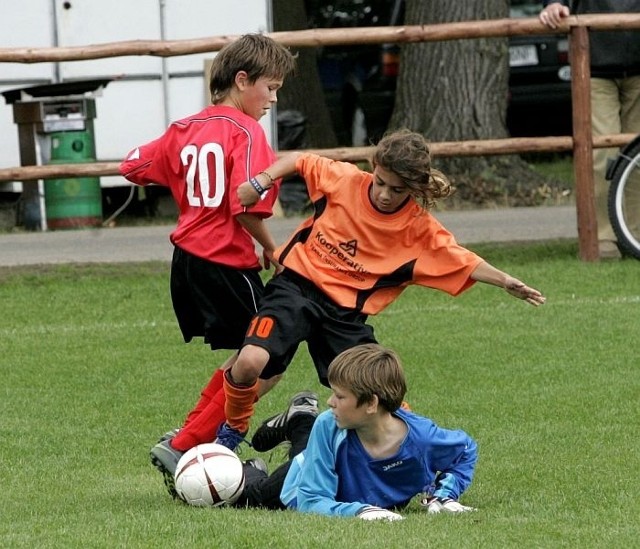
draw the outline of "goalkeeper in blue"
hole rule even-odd
[[[252,441],[255,449],[265,451],[288,439],[292,445],[291,459],[268,477],[249,479],[242,500],[244,505],[295,509],[302,512],[375,520],[402,520],[400,512],[416,495],[422,495],[421,503],[431,513],[458,513],[476,510],[459,502],[461,496],[471,483],[477,460],[477,443],[464,431],[443,429],[429,419],[407,410],[403,405],[406,389],[405,376],[397,354],[377,344],[364,344],[349,349],[336,356],[329,368],[328,379],[332,392],[327,402],[330,409],[318,415],[316,396],[307,392],[296,395],[286,411],[265,421],[256,432]],[[274,493],[279,493],[279,502],[272,497]]]

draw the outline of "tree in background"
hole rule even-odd
[[[298,54],[297,69],[293,78],[289,78],[278,94],[278,111],[292,110],[299,111],[307,120],[305,136],[305,148],[329,148],[337,146],[337,142],[318,72],[316,59],[317,48],[305,47],[291,49]],[[304,30],[308,28],[308,21],[304,0],[272,0],[274,31],[281,31]]]
[[[508,138],[506,123],[509,72],[508,37],[488,38],[412,43],[403,45],[393,114],[388,128],[408,127],[423,134],[432,142]],[[455,200],[484,204],[504,201],[505,195],[513,205],[530,205],[536,201],[541,189],[547,189],[545,182],[519,156],[504,156],[443,158],[436,160],[437,166],[450,176],[458,190]],[[438,0],[406,0],[405,25],[448,23],[462,21],[501,19],[509,16],[509,0],[472,0],[449,2]]]
[[[394,127],[407,126],[428,136],[435,141],[471,139],[500,138],[507,136],[506,113],[508,90],[508,39],[504,37],[414,43],[403,45],[397,88],[395,108],[391,122]],[[509,17],[509,0],[469,0],[462,2],[443,2],[439,0],[406,0],[405,24],[410,25],[447,23],[461,21],[496,19]]]
[[[404,127],[423,133],[432,142],[504,138],[508,136],[506,121],[509,71],[508,38],[504,37],[401,44],[401,56],[393,111],[388,129]],[[543,178],[518,156],[480,157],[436,158],[436,165],[450,176],[458,190],[451,203],[460,202],[482,205],[504,204],[515,205],[534,205],[556,192],[548,186],[557,183]],[[297,76],[287,81],[279,96],[279,110],[296,109],[307,118],[305,148],[331,148],[337,145],[336,133],[318,71],[318,48],[297,48],[299,56]],[[282,31],[308,29],[312,14],[325,13],[341,14],[342,19],[352,18],[346,23],[339,18],[325,20],[333,26],[363,26],[356,23],[359,17],[363,19],[373,5],[379,12],[395,10],[396,2],[373,0],[273,0],[275,30]],[[404,23],[408,25],[432,24],[505,18],[509,16],[510,0],[406,0]],[[377,127],[367,118],[369,138],[375,142],[385,127]],[[344,46],[350,58],[363,59],[358,46]],[[372,19],[366,24],[380,24]]]

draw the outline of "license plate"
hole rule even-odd
[[[514,67],[538,65],[539,61],[537,51],[535,45],[524,45],[520,46],[513,46],[509,47],[509,63],[510,67]]]

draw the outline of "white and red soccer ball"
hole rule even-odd
[[[223,446],[215,443],[206,443],[193,447],[182,456],[177,465],[175,475],[175,487],[178,494],[186,503],[196,506],[211,506],[215,507],[234,503],[239,497],[244,489],[245,479],[242,462],[235,453]]]

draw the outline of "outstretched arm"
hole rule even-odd
[[[273,181],[296,173],[296,162],[298,158],[302,153],[294,152],[281,157],[268,168],[254,177],[262,189],[267,190],[273,185]],[[237,192],[238,198],[242,206],[249,207],[255,204],[259,200],[260,195],[254,186],[249,182],[245,182],[239,186]]]
[[[519,280],[504,272],[497,269],[485,261],[482,261],[471,274],[471,279],[481,282],[493,285],[504,289],[511,295],[519,299],[525,300],[532,305],[537,306],[545,303],[546,299],[539,291],[528,286]]]

